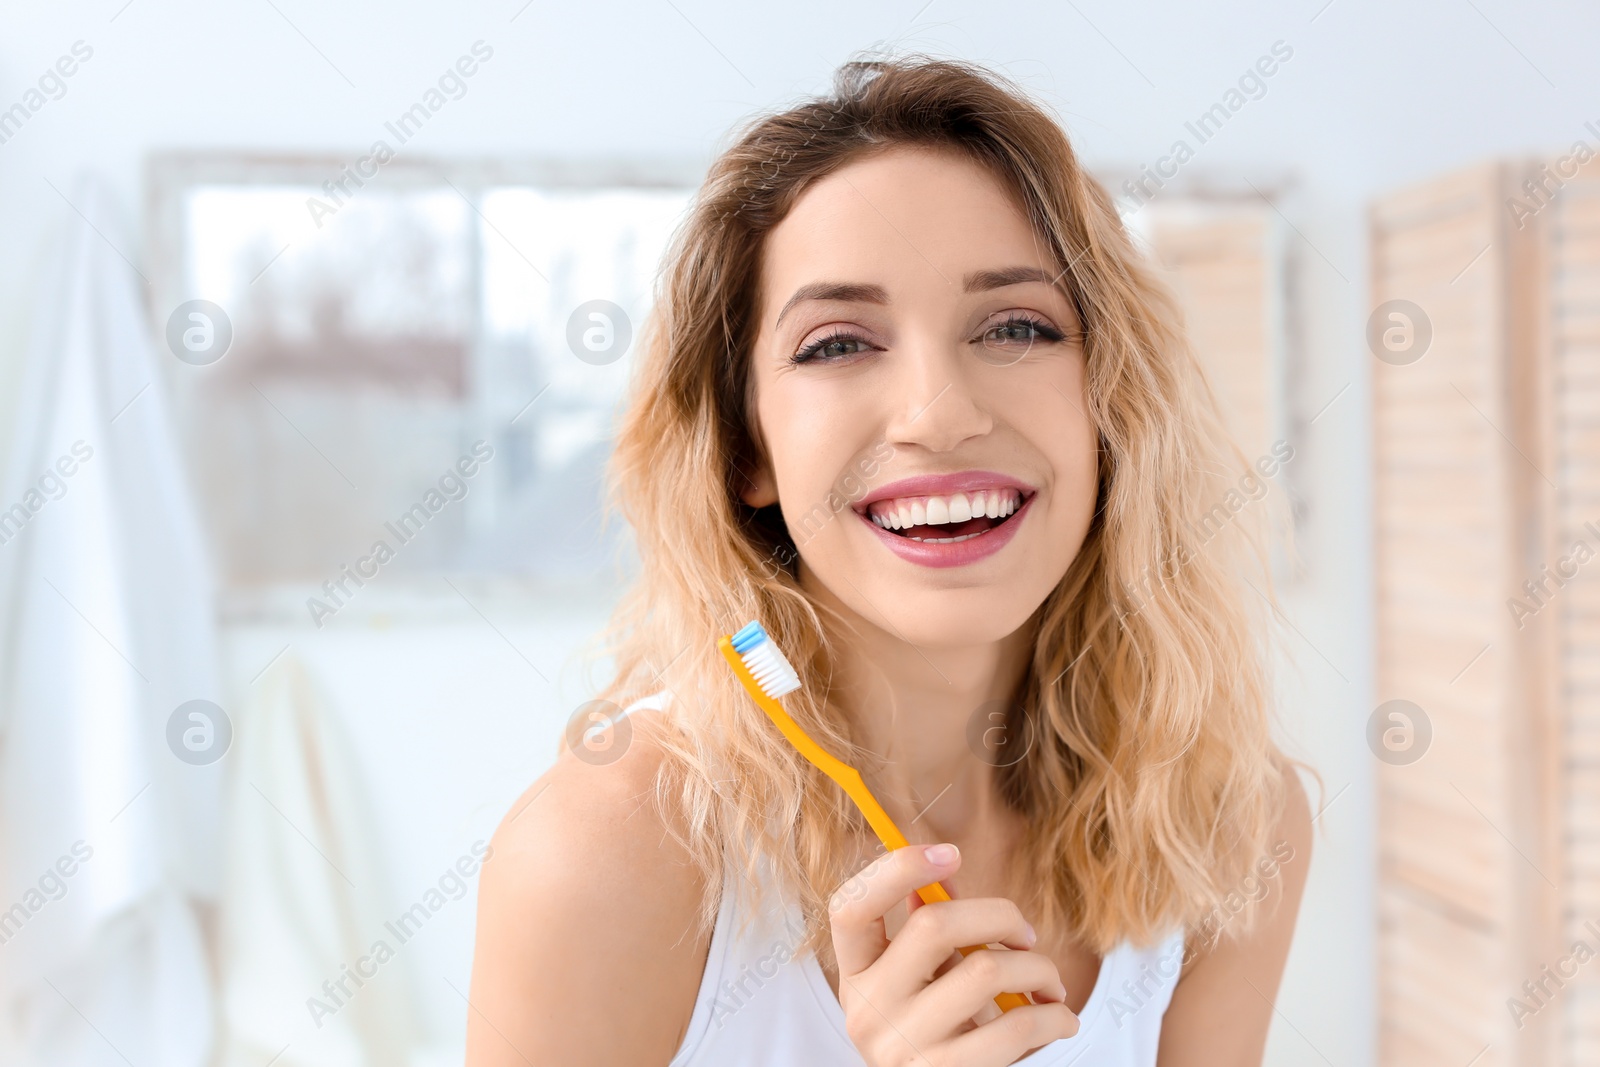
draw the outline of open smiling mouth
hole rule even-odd
[[[942,495],[901,497],[876,501],[867,507],[867,518],[880,528],[911,541],[929,544],[953,544],[979,538],[1007,524],[1034,494],[1013,487]]]

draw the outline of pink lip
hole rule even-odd
[[[973,470],[947,474],[915,476],[884,484],[870,491],[854,504],[855,511],[864,515],[869,505],[878,501],[899,497],[936,496],[987,489],[1011,488],[1019,490],[1027,497],[1036,491],[1034,487],[1013,477],[989,471]]]
[[[956,474],[913,477],[890,483],[873,490],[854,505],[861,522],[891,551],[901,558],[918,565],[941,568],[969,565],[989,557],[1005,546],[1016,534],[1027,514],[1036,495],[1035,488],[1013,478],[985,471],[970,471]],[[915,541],[877,526],[867,515],[867,506],[879,500],[901,497],[950,494],[992,488],[1014,488],[1025,494],[1021,506],[1000,525],[976,537],[951,544],[937,544]]]

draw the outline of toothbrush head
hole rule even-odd
[[[759,622],[753,620],[732,636],[731,643],[744,665],[767,696],[775,700],[801,688],[802,683],[796,671],[784,656]]]

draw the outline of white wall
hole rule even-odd
[[[1303,680],[1291,684],[1284,714],[1300,751],[1323,771],[1331,800],[1270,1051],[1273,1064],[1368,1063],[1372,1047],[1372,766],[1361,729],[1371,704],[1366,383],[1363,205],[1371,192],[1498,153],[1560,151],[1600,121],[1599,8],[1573,0],[1530,10],[1503,0],[1431,0],[1401,7],[1372,0],[1161,4],[1156,12],[1099,0],[1071,4],[841,3],[754,5],[694,0],[603,5],[393,1],[321,5],[299,0],[220,5],[181,0],[103,0],[91,4],[6,6],[0,18],[0,108],[8,107],[78,39],[95,53],[0,152],[0,431],[9,425],[19,356],[35,305],[35,264],[70,211],[58,194],[81,167],[103,172],[124,209],[124,225],[105,234],[135,263],[143,256],[141,158],[153,148],[359,151],[480,37],[495,55],[412,144],[425,154],[706,157],[737,118],[823,87],[830,69],[853,50],[882,43],[962,56],[1001,67],[1058,106],[1084,156],[1095,166],[1134,168],[1153,161],[1277,39],[1295,54],[1190,164],[1192,176],[1295,173],[1311,284],[1307,366],[1293,400],[1307,418],[1352,382],[1297,445],[1314,493],[1305,549],[1313,568],[1305,587],[1291,594]],[[393,633],[380,644],[341,634],[314,651],[354,714],[369,714],[383,685],[432,694],[414,704],[460,724],[415,718],[416,727],[490,748],[508,735],[531,754],[539,727],[518,719],[519,663],[490,644],[471,644],[482,663],[449,656],[392,673]],[[430,818],[427,849],[444,849],[488,824],[491,812],[462,806]],[[276,633],[237,630],[229,647],[236,685],[278,647]],[[464,758],[425,785],[446,794],[479,778],[482,763]],[[403,639],[443,648],[456,639],[418,633]],[[440,949],[441,966],[460,967],[459,948]],[[440,1000],[440,1027],[460,1008]],[[498,774],[489,792],[515,784]]]
[[[287,620],[238,621],[225,629],[224,652],[229,708],[248,708],[264,668],[292,655],[303,665],[320,701],[339,714],[359,778],[382,822],[379,851],[388,870],[382,894],[389,915],[402,913],[478,842],[486,842],[518,796],[554,759],[567,717],[590,696],[577,646],[605,622],[612,598],[602,590],[566,596],[547,610],[531,609],[526,597],[511,606],[474,584],[458,582],[483,617],[456,601],[433,604],[423,620],[358,600],[320,631],[298,610]],[[412,986],[432,1051],[425,1063],[459,1063],[467,1009],[454,989],[469,990],[477,878],[466,895],[443,906],[396,957]],[[406,602],[412,597],[393,583],[376,596]],[[286,997],[293,1004],[316,990],[293,990]]]

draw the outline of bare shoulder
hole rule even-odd
[[[1285,800],[1277,826],[1277,838],[1287,842],[1295,850],[1296,858],[1303,858],[1294,875],[1302,885],[1308,869],[1313,839],[1313,819],[1308,796],[1299,776],[1294,767],[1286,762],[1284,768],[1286,779],[1286,791]]]
[[[1286,949],[1288,936],[1292,934],[1300,900],[1308,876],[1313,844],[1313,817],[1308,796],[1299,774],[1292,763],[1285,759],[1281,763],[1285,781],[1283,802],[1274,830],[1270,850],[1276,865],[1278,885],[1270,887],[1273,907],[1269,910],[1266,926],[1287,926],[1284,935]]]
[[[568,751],[513,804],[494,835],[481,878],[468,1027],[468,1067],[557,1063],[576,1065],[626,1063],[665,1066],[676,1051],[693,1008],[710,940],[695,927],[707,880],[671,835],[670,817],[654,801],[654,781],[661,761],[659,713],[635,712],[631,742],[621,756],[606,765],[584,762]]]
[[[1311,859],[1313,832],[1312,815],[1304,786],[1293,766],[1284,760],[1285,788],[1283,802],[1266,850],[1244,882],[1228,895],[1237,903],[1247,902],[1258,913],[1254,924],[1243,930],[1224,927],[1216,943],[1200,950],[1186,964],[1163,1020],[1157,1067],[1255,1067],[1260,1064],[1274,1004],[1292,941]]]

